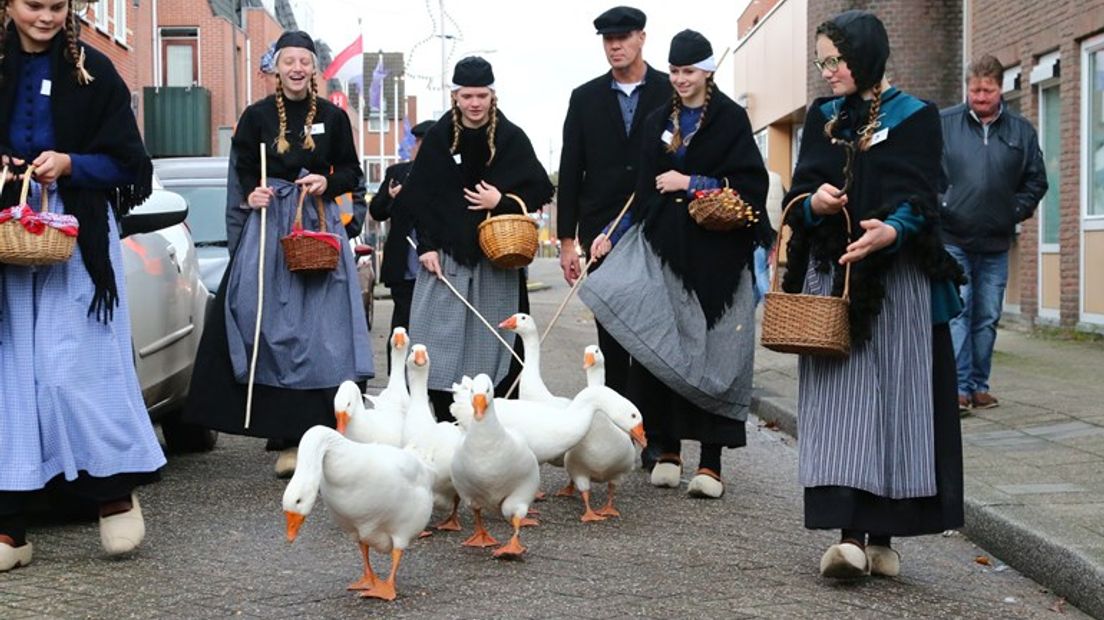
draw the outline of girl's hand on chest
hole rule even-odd
[[[476,185],[474,190],[464,188],[465,197],[469,203],[468,209],[473,211],[480,210],[493,210],[501,200],[502,196],[501,192],[495,187],[484,181]]]

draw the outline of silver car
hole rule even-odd
[[[188,227],[183,223],[188,211],[187,203],[180,195],[159,188],[155,179],[155,188],[151,197],[122,219],[121,229],[126,292],[130,313],[134,358],[142,394],[153,421],[161,424],[167,448],[170,452],[205,451],[214,447],[218,434],[203,428],[182,423],[179,418],[187,396],[197,349],[204,325],[205,311],[210,294],[200,279],[197,253]]]
[[[197,252],[201,279],[211,293],[216,293],[229,261],[227,245],[226,210],[228,157],[190,157],[154,159],[155,172],[165,188],[182,196],[188,204],[187,222],[191,230]]]

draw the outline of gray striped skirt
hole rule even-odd
[[[511,356],[508,350],[448,288],[446,284],[423,268],[418,272],[410,313],[409,331],[412,342],[426,345],[431,362],[428,386],[430,390],[448,390],[465,375],[488,374],[496,385],[506,376],[510,366]],[[498,269],[483,257],[474,267],[463,266],[445,252],[439,252],[441,267],[450,283],[494,326],[517,312],[519,304],[519,271]],[[499,332],[511,346],[515,337],[513,333]]]
[[[932,335],[929,279],[916,264],[899,261],[884,275],[886,294],[881,313],[872,322],[873,339],[853,349],[848,358],[802,356],[799,365],[799,480],[804,487],[841,486],[863,490],[878,496],[896,499],[936,495],[932,381]],[[832,283],[832,273],[818,273],[811,262],[806,278],[805,291],[814,294],[829,294]]]

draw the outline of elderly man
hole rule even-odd
[[[1036,132],[1028,121],[1004,106],[1001,95],[1004,68],[996,58],[986,55],[970,65],[967,75],[967,102],[942,111],[944,193],[942,199],[941,227],[946,247],[962,266],[970,282],[962,290],[964,310],[951,324],[958,371],[959,406],[964,415],[972,408],[983,409],[995,407],[999,401],[988,392],[992,354],[1008,275],[1008,254],[1017,224],[1031,217],[1048,188],[1044,163]]]

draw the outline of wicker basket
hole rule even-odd
[[[502,215],[491,217],[489,213],[484,221],[479,224],[478,235],[480,247],[489,260],[497,267],[505,269],[514,269],[526,266],[532,262],[538,249],[538,225],[529,215],[524,201],[514,193],[506,195],[518,202],[524,214]]]
[[[300,192],[292,232],[280,239],[287,267],[291,272],[311,272],[330,271],[336,269],[340,256],[340,237],[327,232],[324,206],[320,197],[315,196],[319,222],[319,232],[305,231],[302,226],[302,215],[306,192]],[[322,235],[333,238],[339,241],[336,247],[318,237]]]
[[[850,337],[848,313],[849,297],[850,263],[845,268],[844,287],[841,297],[786,293],[780,290],[776,250],[772,264],[773,272],[770,289],[765,295],[764,312],[761,330],[761,342],[764,347],[777,352],[842,357],[850,353]],[[791,201],[782,214],[782,225],[785,225],[787,214],[794,205],[803,200],[809,194],[804,194]],[[848,235],[850,240],[850,218],[843,209]]]
[[[14,219],[10,219],[0,223],[0,262],[13,265],[32,266],[50,265],[68,261],[72,254],[76,241],[76,235],[67,234],[55,227],[44,224],[36,227],[36,232],[30,232],[23,222]],[[29,185],[33,172],[33,166],[27,168],[24,176],[19,205],[26,205],[29,191]],[[49,202],[47,190],[44,185],[41,189],[41,213],[48,213]],[[71,216],[61,216],[68,220],[66,226],[75,230],[78,225],[76,219]],[[7,167],[4,167],[0,181],[0,191],[7,176]]]
[[[747,203],[733,190],[729,187],[727,179],[724,179],[724,188],[715,190],[707,190],[698,192],[696,197],[688,205],[689,214],[699,226],[708,230],[723,232],[750,226],[758,221],[752,206]]]

